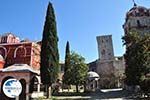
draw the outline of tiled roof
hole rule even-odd
[[[41,71],[35,70],[30,66],[26,64],[16,64],[9,66],[3,69],[2,68],[2,72],[16,71],[28,71],[39,75],[41,73],[39,72]]]
[[[150,9],[147,8],[142,6],[135,6],[128,11],[126,16],[128,17],[126,18],[131,17],[137,17],[146,16],[150,16]]]

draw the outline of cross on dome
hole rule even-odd
[[[136,0],[132,0],[134,4],[134,6],[138,6],[137,5],[135,1]]]

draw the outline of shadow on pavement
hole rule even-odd
[[[90,97],[91,95],[91,99],[88,100],[96,100],[107,99],[105,100],[111,99],[115,99],[116,100],[117,99],[122,100],[126,100],[130,99],[131,100],[133,94],[132,93],[125,90],[119,90],[115,91],[107,91],[105,92],[101,91],[93,93],[91,93]]]

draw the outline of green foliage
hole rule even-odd
[[[58,39],[57,35],[56,22],[55,17],[54,10],[51,3],[49,3],[48,6],[47,10],[46,19],[44,26],[42,42],[41,51],[41,66],[40,70],[41,74],[41,79],[42,83],[46,85],[50,85],[56,81],[58,75],[59,67],[59,61],[58,44]]]
[[[70,78],[71,78],[69,74],[70,72],[71,65],[70,62],[71,64],[70,59],[70,48],[69,43],[67,40],[66,49],[65,62],[64,69],[63,82],[64,84],[69,85],[70,85]]]
[[[142,91],[145,95],[148,95],[150,92],[150,85],[149,87],[150,83],[150,78],[145,78],[140,82],[140,86]]]
[[[124,56],[125,58],[126,64],[126,68],[125,72],[126,76],[126,84],[129,85],[139,85],[142,78],[144,76],[148,73],[150,72],[150,35],[148,34],[139,34],[132,32],[128,33],[122,38],[123,40],[125,46],[126,44],[126,52]]]
[[[87,75],[88,69],[88,67],[86,63],[85,64],[85,59],[80,55],[74,52],[72,52],[70,57],[71,61],[71,63],[70,74],[69,74],[71,78],[70,79],[70,83],[73,85],[79,85],[84,84],[85,79]]]

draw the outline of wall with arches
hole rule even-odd
[[[22,42],[22,43],[6,44],[0,44],[0,55],[2,55],[5,60],[5,67],[9,66],[13,64],[27,64],[31,66],[33,66],[34,69],[39,69],[40,67],[40,45],[36,44],[37,43],[27,42]]]

